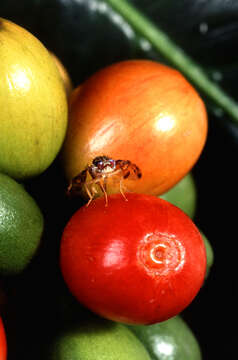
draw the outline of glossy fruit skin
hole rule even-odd
[[[204,280],[206,268],[206,255],[203,241],[198,230],[190,218],[178,208],[166,201],[150,195],[126,193],[128,201],[124,200],[120,194],[109,195],[109,205],[105,208],[105,200],[101,198],[95,200],[87,207],[81,207],[69,221],[64,230],[62,237],[60,253],[60,265],[65,282],[74,296],[84,305],[94,312],[106,318],[124,323],[149,324],[165,320],[176,315],[189,305],[198,292]]]
[[[99,318],[89,318],[85,321],[78,322],[73,326],[62,330],[53,343],[49,348],[50,356],[46,359],[55,360],[63,359],[86,360],[99,360],[103,359],[108,360],[150,360],[150,356],[144,346],[132,332],[127,327],[121,324]]]
[[[38,250],[43,232],[44,226],[44,220],[43,215],[35,200],[32,197],[24,188],[24,187],[8,176],[4,174],[0,174],[0,275],[15,275],[21,273],[28,265]]]
[[[183,360],[187,359],[192,360],[202,360],[202,356],[198,341],[185,321],[180,316],[176,316],[166,321],[161,323],[146,326],[142,325],[131,325],[127,327],[135,333],[135,334],[147,349],[152,360]]]
[[[0,360],[6,360],[7,358],[7,344],[5,331],[2,319],[0,316]]]
[[[66,93],[59,73],[52,57],[42,43],[30,33],[21,27],[0,17],[0,52],[1,64],[0,105],[1,109],[0,120],[0,171],[16,179],[24,179],[39,175],[52,163],[61,148],[66,132],[68,111]]]
[[[69,180],[80,172],[97,156],[106,155],[114,159],[129,160],[139,166],[142,172],[142,178],[138,181],[127,179],[124,184],[129,191],[154,195],[158,195],[168,190],[187,174],[197,160],[203,148],[207,133],[207,116],[204,104],[195,90],[179,72],[171,68],[153,61],[145,60],[129,60],[112,65],[99,71],[86,81],[76,96],[72,95],[69,111],[69,125],[62,153],[66,176]],[[113,183],[108,188],[109,193],[118,192],[118,185]]]

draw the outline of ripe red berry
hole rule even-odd
[[[89,206],[81,207],[69,221],[62,235],[60,262],[63,276],[70,290],[80,302],[96,313],[106,318],[116,321],[139,324],[150,324],[165,320],[178,314],[191,302],[198,292],[204,280],[206,268],[206,256],[204,244],[199,231],[189,217],[178,208],[166,201],[153,196],[131,193],[126,194],[128,201],[124,200],[120,194],[110,195],[106,207],[104,198],[95,199]]]

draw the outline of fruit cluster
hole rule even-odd
[[[0,58],[3,81],[0,86],[1,113],[0,118],[0,277],[1,281],[0,304],[0,360],[6,360],[7,348],[9,359],[14,359],[17,351],[26,359],[36,355],[36,346],[40,347],[39,358],[60,359],[142,359],[200,359],[201,355],[197,341],[179,314],[189,306],[203,285],[213,261],[213,253],[209,242],[193,222],[196,202],[196,189],[191,172],[205,145],[207,134],[207,115],[205,105],[197,92],[178,70],[151,60],[130,60],[119,62],[101,69],[73,89],[72,81],[60,61],[42,45],[39,40],[23,28],[5,19],[0,19]],[[19,333],[19,328],[27,318],[23,337]],[[25,338],[34,332],[33,345]],[[46,335],[39,339],[42,330]]]

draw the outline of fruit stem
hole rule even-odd
[[[132,28],[150,42],[153,47],[166,59],[186,76],[205,96],[209,98],[225,112],[230,116],[234,123],[238,123],[238,105],[232,98],[227,95],[225,91],[212,81],[201,67],[194,61],[179,47],[157,26],[142,13],[132,5],[125,0],[104,0],[127,21]]]

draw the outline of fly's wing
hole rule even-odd
[[[73,178],[69,185],[67,190],[67,194],[70,195],[71,193],[75,193],[79,192],[84,184],[85,184],[87,175],[87,168],[81,172],[76,176]]]
[[[129,178],[136,180],[136,179],[140,179],[142,176],[142,175],[141,171],[137,165],[128,160],[117,160],[116,162],[116,166],[117,168],[122,170],[124,180],[125,179]]]

